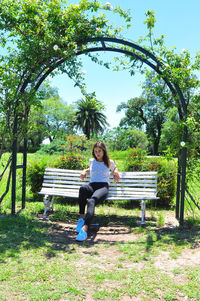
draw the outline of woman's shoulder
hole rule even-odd
[[[115,164],[114,160],[110,159],[110,166],[109,167],[111,170],[115,168]]]
[[[115,164],[114,160],[110,159],[109,158],[110,162],[110,166],[111,165]]]
[[[95,158],[90,158],[89,161],[90,164],[94,162],[95,160],[96,162]]]

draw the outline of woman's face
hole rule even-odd
[[[97,161],[103,161],[103,158],[104,152],[101,148],[97,147],[95,149],[94,147],[94,152],[95,156],[97,159]]]

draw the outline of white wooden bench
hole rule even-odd
[[[159,199],[157,196],[157,172],[119,172],[121,178],[120,182],[116,183],[113,181],[112,172],[110,175],[110,181],[109,192],[107,200],[141,200],[141,210],[142,208],[141,224],[145,224],[145,200],[154,200]],[[53,207],[54,198],[56,197],[78,198],[78,195],[80,186],[85,184],[89,182],[89,176],[83,181],[80,180],[80,170],[70,170],[64,169],[46,168],[43,179],[43,182],[41,190],[38,194],[44,195],[44,201],[45,207],[43,217],[46,218],[47,211],[54,208]]]

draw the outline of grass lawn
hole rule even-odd
[[[43,207],[43,202],[28,202],[25,210],[20,212],[17,216],[0,215],[0,300],[89,300],[164,300],[168,301],[175,300],[200,300],[200,227],[187,227],[180,229],[172,211],[147,208],[147,225],[142,227],[137,223],[140,219],[140,207],[133,204],[103,204],[96,207],[95,222],[100,222],[100,229],[91,229],[87,242],[79,243],[75,241],[76,234],[75,230],[78,208],[77,204],[55,204],[55,210],[45,222],[41,218]]]
[[[78,216],[78,207],[76,203],[64,204],[56,203],[54,212],[50,214],[49,220],[41,220],[44,207],[43,202],[36,202],[27,185],[27,198],[26,209],[20,212],[15,216],[10,216],[10,191],[4,201],[0,215],[0,300],[16,301],[29,300],[84,300],[88,301],[99,300],[120,300],[125,301],[134,300],[138,301],[161,300],[171,301],[200,300],[200,227],[189,225],[179,228],[174,211],[151,208],[147,208],[146,225],[141,227],[138,223],[141,215],[139,204],[131,204],[127,202],[106,203],[97,206],[95,219],[100,225],[99,229],[91,229],[88,240],[82,244],[75,241],[76,234],[75,229]],[[126,153],[113,152],[112,157],[117,163],[119,169],[123,171]],[[21,182],[17,181],[17,210],[21,209]],[[38,154],[28,154],[28,161],[38,159]],[[0,187],[0,191],[4,191],[6,179],[2,179]],[[45,160],[55,160],[55,156],[45,156]],[[21,155],[17,163],[21,163]]]

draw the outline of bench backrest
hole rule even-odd
[[[145,199],[153,199],[156,197],[157,189],[157,172],[119,172],[121,180],[118,184],[113,181],[112,172],[110,175],[110,183],[109,194],[107,199],[141,199],[142,196]],[[49,194],[59,196],[66,196],[77,198],[80,186],[85,184],[89,182],[89,177],[87,177],[84,182],[80,180],[80,170],[73,170],[50,168],[46,168],[44,175],[42,189],[40,193],[45,194]],[[51,191],[51,193],[47,192]]]

